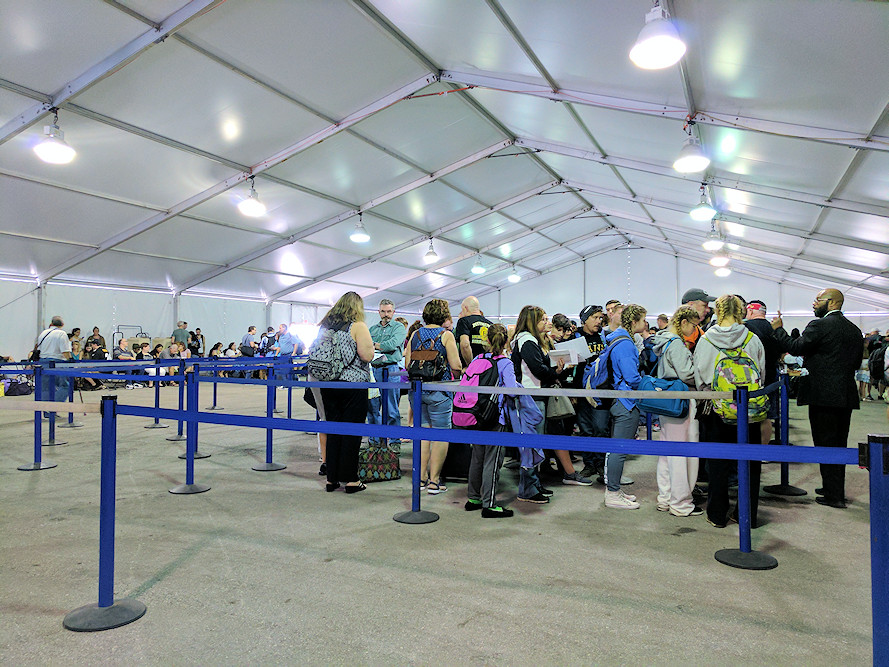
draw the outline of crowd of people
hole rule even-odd
[[[475,296],[464,300],[455,325],[446,300],[432,299],[423,307],[422,319],[409,326],[388,299],[379,304],[379,322],[368,328],[360,295],[345,293],[322,320],[321,331],[337,331],[339,351],[350,372],[341,381],[361,382],[403,369],[437,381],[457,380],[480,357],[490,360],[503,387],[547,388],[581,388],[600,356],[607,361],[611,388],[630,392],[614,400],[518,395],[499,400],[499,419],[488,427],[520,433],[570,435],[635,440],[645,420],[633,395],[646,375],[680,382],[690,389],[726,391],[728,371],[742,371],[755,388],[774,384],[782,371],[799,368],[798,403],[808,407],[814,445],[846,447],[852,411],[860,406],[855,374],[868,365],[863,334],[842,312],[844,295],[836,289],[821,290],[812,302],[814,318],[803,331],[785,332],[780,312],[770,320],[765,301],[727,294],[717,298],[698,288],[687,290],[675,312],[658,314],[652,326],[645,306],[612,300],[582,307],[578,323],[560,312],[550,318],[542,306],[523,306],[514,325],[506,327],[486,319]],[[611,509],[639,509],[640,500],[625,490],[634,481],[623,474],[626,454],[618,452],[542,451],[533,446],[516,448],[511,465],[501,447],[473,445],[466,511],[481,509],[484,517],[499,518],[513,515],[495,496],[501,467],[519,467],[517,501],[540,504],[550,503],[555,491],[544,486],[553,476],[565,486],[604,485],[604,506]],[[711,525],[722,528],[737,518],[737,509],[730,508],[729,488],[733,481],[734,461],[662,455],[658,460],[656,509],[682,518],[704,514]],[[689,400],[688,410],[680,416],[659,416],[662,440],[736,443],[737,404],[727,399]],[[399,391],[383,390],[381,399],[367,401],[367,389],[321,389],[324,418],[333,421],[381,423],[381,402],[387,401],[388,425],[400,425]],[[362,490],[358,475],[359,436],[328,435],[326,446],[327,489]],[[450,447],[447,441],[421,441],[421,487],[433,496],[448,490],[442,471]],[[747,417],[750,444],[773,443],[779,401],[776,390],[770,396],[751,400]],[[454,392],[424,389],[420,398],[422,426],[451,429]],[[843,465],[821,465],[823,485],[816,490],[818,504],[839,509],[846,508]],[[553,351],[557,344],[582,338],[587,357],[572,365]],[[751,524],[756,527],[761,463],[751,461]]]

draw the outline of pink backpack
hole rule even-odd
[[[457,392],[454,396],[452,415],[453,429],[493,430],[499,421],[499,394],[470,393]],[[460,385],[469,387],[500,386],[500,375],[499,360],[506,360],[505,356],[492,357],[491,354],[482,354],[472,360],[461,378]]]

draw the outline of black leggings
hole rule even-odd
[[[327,479],[330,483],[342,482],[347,483],[358,481],[358,460],[361,441],[361,436],[340,435],[331,433],[327,435],[326,455]],[[367,389],[353,389],[347,387],[342,389],[321,388],[321,392],[326,421],[357,423],[364,423],[367,415]]]
[[[728,522],[729,502],[729,480],[731,472],[737,470],[737,461],[708,458],[707,465],[709,480],[707,510],[707,517],[715,524],[724,525]],[[737,426],[727,424],[716,414],[703,415],[699,420],[700,425],[699,442],[737,443]],[[750,510],[751,526],[756,528],[761,474],[761,461],[750,461]],[[750,423],[748,434],[748,443],[761,444],[761,431],[759,423]]]

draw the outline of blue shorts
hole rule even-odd
[[[422,391],[421,400],[422,407],[421,422],[422,426],[443,429],[450,429],[451,425],[453,398],[453,393],[438,391]]]

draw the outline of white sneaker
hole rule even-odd
[[[663,512],[667,512],[670,508],[668,504],[658,502],[656,506],[657,511]]]
[[[625,498],[635,503],[637,499],[635,495],[627,494],[621,489],[618,493]]]
[[[619,492],[605,491],[605,505],[607,508],[620,509],[637,509],[640,507],[639,503],[628,499]]]

